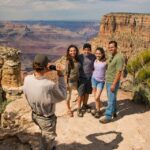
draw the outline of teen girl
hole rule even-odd
[[[94,112],[92,114],[96,117],[94,118],[99,118],[101,114],[100,111],[101,104],[100,100],[101,94],[103,90],[105,82],[105,78],[106,66],[107,66],[106,61],[105,53],[103,48],[99,47],[96,50],[95,54],[96,58],[95,62],[94,63],[94,69],[92,77],[92,85],[94,96],[96,108]]]

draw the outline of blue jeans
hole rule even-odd
[[[107,106],[105,113],[105,115],[107,119],[111,119],[113,115],[113,114],[117,112],[117,103],[116,105],[117,97],[117,92],[119,88],[119,83],[117,83],[114,93],[113,91],[112,93],[110,89],[112,84],[110,83],[106,83],[107,95],[108,99]]]

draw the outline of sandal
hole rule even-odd
[[[101,114],[101,112],[100,111],[96,111],[95,116],[94,114],[95,118],[100,118]]]
[[[83,113],[81,109],[78,109],[77,112],[78,117],[83,117]]]
[[[67,113],[70,117],[73,117],[73,113],[70,109]]]
[[[94,117],[96,113],[96,109],[92,109],[91,112],[91,113]]]
[[[86,104],[83,104],[82,108],[81,108],[84,113],[86,112],[90,113],[91,111],[91,106]]]

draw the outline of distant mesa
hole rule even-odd
[[[94,38],[91,41],[91,45],[92,43],[94,50],[97,46],[101,46],[107,49],[108,43],[111,40],[115,40],[117,41],[119,46],[119,50],[127,55],[127,57],[133,56],[133,55],[142,50],[147,49],[150,47],[150,14],[129,13],[128,13],[111,13],[104,15],[101,21],[99,31],[98,36]]]

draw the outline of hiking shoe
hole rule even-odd
[[[111,122],[112,119],[105,118],[107,117],[105,116],[104,116],[100,118],[99,122],[104,124],[107,123]]]
[[[100,118],[101,114],[101,112],[100,111],[96,111],[95,115],[93,116],[96,118]]]
[[[78,109],[77,113],[78,117],[83,117],[83,113],[81,109]]]
[[[91,111],[91,106],[86,104],[87,105],[83,104],[82,109],[83,112],[87,112],[90,113]]]
[[[52,150],[56,150],[56,146],[54,146],[50,149]]]
[[[101,111],[96,111],[98,110],[95,109],[91,110],[91,114],[96,118],[100,118],[101,114],[102,114]]]
[[[67,114],[69,115],[67,116],[73,117],[73,111],[69,110],[68,110]]]
[[[113,116],[113,118],[116,118],[117,117],[117,113],[114,113]]]
[[[81,110],[84,114],[86,111],[86,106],[84,104],[81,108]]]
[[[91,113],[94,117],[96,113],[96,109],[92,109],[91,112]]]

